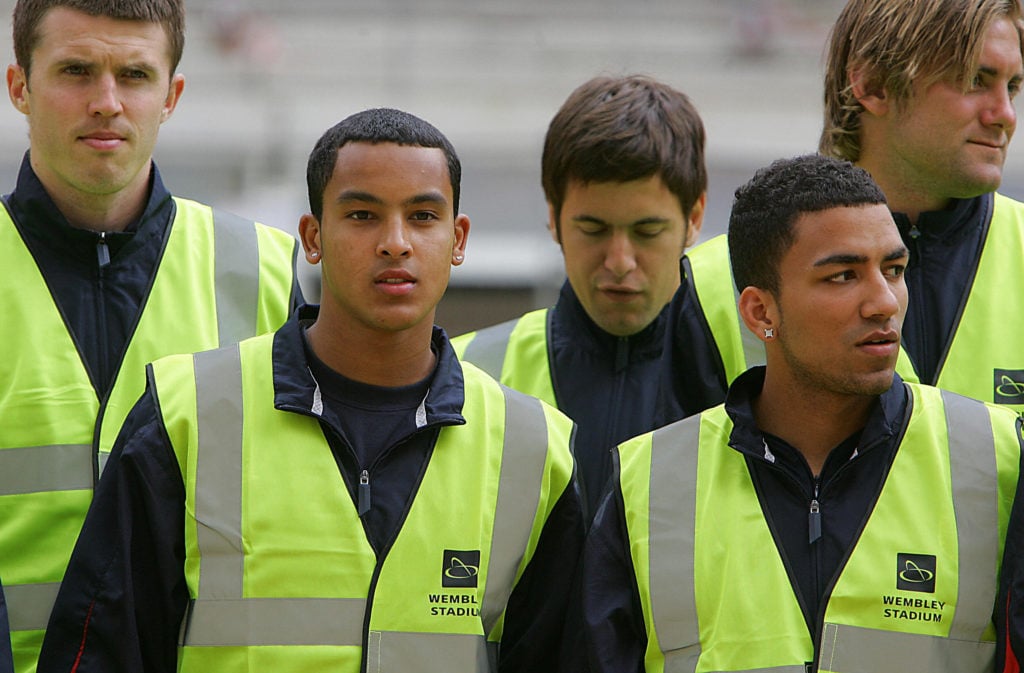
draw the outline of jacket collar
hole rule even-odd
[[[763,436],[755,421],[751,402],[762,391],[766,367],[761,366],[750,369],[739,376],[729,388],[725,405],[726,411],[734,425],[730,438],[730,446],[746,455],[759,460],[766,460],[766,454]],[[859,444],[862,451],[892,441],[900,432],[903,426],[908,403],[908,393],[902,379],[895,373],[893,383],[889,389],[880,395],[861,434]]]
[[[273,372],[275,395],[275,408],[320,417],[321,406],[318,385],[310,371],[303,341],[303,330],[315,323],[320,306],[307,304],[299,307],[290,318],[274,335],[273,348]],[[464,381],[462,369],[443,329],[435,325],[432,336],[432,347],[439,357],[423,407],[426,425],[460,425],[466,422],[462,414],[464,403]]]
[[[906,214],[899,212],[892,213],[895,222],[905,242],[909,244],[912,239],[920,238],[924,243],[952,247],[956,246],[973,231],[986,225],[989,218],[977,216],[985,208],[990,214],[995,193],[988,193],[978,197],[952,200],[948,208],[943,210],[924,212],[919,215],[916,225],[912,227]]]

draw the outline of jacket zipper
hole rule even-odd
[[[919,270],[922,279],[924,276],[922,265],[921,244],[920,239],[922,234],[916,223],[913,223],[907,233],[909,239],[909,246],[911,253],[910,258]],[[923,287],[924,283],[918,283],[914,286],[918,289],[911,290],[908,284],[908,294],[914,295],[909,300],[915,304],[924,305],[923,298]],[[926,352],[927,348],[927,342],[923,339],[916,339],[916,346],[923,352],[922,362],[930,362],[930,353]],[[925,381],[922,376],[922,383],[932,384],[934,381]],[[937,376],[938,369],[932,375]]]
[[[820,481],[819,477],[815,477],[814,482],[814,493],[810,502],[809,513],[809,544],[813,545],[822,537],[821,522],[820,504],[818,499],[820,486]]]
[[[361,673],[366,673],[368,664],[370,624],[373,610],[373,599],[382,568],[395,541],[403,528],[434,451],[437,438],[435,438],[421,467],[413,489],[396,527],[391,536],[379,552],[375,548],[376,562],[367,595],[362,636],[363,643],[368,646],[362,647],[360,669]],[[371,496],[370,469],[361,469],[358,490],[358,507],[360,520],[370,508]],[[370,467],[371,470],[398,445],[420,432],[430,429],[433,426],[427,425],[420,428],[379,454]],[[355,453],[347,442],[343,442],[354,458]]]
[[[808,665],[808,671],[817,671],[820,658],[821,638],[824,630],[826,610],[833,590],[838,579],[842,574],[856,546],[859,542],[864,529],[874,510],[888,477],[888,473],[891,466],[891,462],[886,469],[885,475],[880,479],[872,499],[871,506],[867,508],[849,548],[845,550],[844,557],[837,567],[833,576],[827,579],[826,589],[821,595],[818,607],[818,613],[815,623],[815,632],[811,634],[814,648],[812,665]],[[840,466],[833,475],[830,481],[835,481],[848,467],[851,461],[847,461],[844,465]],[[861,453],[879,444],[882,439],[856,451]],[[818,496],[818,485],[816,477],[815,488],[815,497],[812,501],[812,507]],[[902,442],[903,434],[892,439],[898,444]],[[906,423],[910,414],[910,408],[908,404]],[[818,514],[820,523],[820,505]]]
[[[113,386],[111,368],[106,349],[102,348],[99,353],[100,371],[96,372],[97,380],[105,382],[106,390],[101,393],[98,389],[97,394],[100,404],[100,410],[94,425],[94,433],[91,452],[92,456],[93,481],[94,485],[98,483],[99,475],[99,442],[106,403]],[[109,246],[106,240],[106,231],[100,231],[96,244],[97,266],[98,310],[98,336],[100,345],[108,342],[106,313],[105,280],[106,270],[111,262]]]
[[[815,475],[813,479],[813,494],[809,505],[808,530],[808,543],[811,547],[812,564],[814,575],[814,585],[815,593],[819,594],[823,582],[827,582],[828,578],[823,578],[822,563],[822,552],[821,545],[817,544],[822,536],[822,520],[821,509],[819,500],[821,483],[820,475]]]
[[[363,469],[359,477],[358,494],[358,515],[361,519],[371,508],[371,493],[369,475],[368,469]]]
[[[319,421],[323,432],[333,435],[334,443],[324,435],[333,454],[335,442],[344,447],[359,476],[356,501],[358,515],[364,527],[364,534],[369,544],[370,538],[366,531],[363,517],[371,509],[372,497],[371,471],[399,445],[416,434],[438,426],[428,424],[419,428],[409,435],[381,452],[368,467],[361,466],[354,450],[342,434],[323,421],[322,417],[310,413],[308,409],[293,409],[298,412],[315,418]],[[411,497],[407,502],[393,534],[381,550],[373,549],[376,559],[373,574],[367,592],[366,605],[362,630],[362,639],[364,644],[368,644],[374,594],[382,567],[395,540],[402,529],[430,461],[436,442],[435,438],[421,467]],[[335,454],[335,461],[338,465],[339,473],[348,491],[349,472]],[[368,647],[364,646],[361,650],[360,672],[366,673],[368,664]]]
[[[103,232],[99,232],[99,238],[97,242],[97,256],[99,269],[105,269],[110,263],[110,254],[108,245],[105,239],[106,233],[104,230]]]
[[[608,447],[614,447],[615,443],[612,438],[618,433],[617,413],[630,358],[630,344],[629,337],[619,337],[616,339],[614,368],[615,376],[615,385],[610,398],[610,406],[607,416],[609,423],[606,429],[604,444]],[[605,461],[610,460],[610,449],[605,457]]]

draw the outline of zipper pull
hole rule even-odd
[[[821,527],[821,519],[819,503],[817,499],[812,499],[810,504],[809,519],[809,544],[814,544],[822,536]]]
[[[105,236],[106,232],[100,232],[97,244],[97,248],[98,264],[100,269],[107,267],[110,263],[110,255],[108,246],[105,240]]]
[[[358,490],[358,515],[361,517],[369,511],[371,506],[371,495],[369,477],[368,471],[364,469],[360,475]]]

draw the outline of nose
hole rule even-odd
[[[96,116],[112,116],[120,113],[122,109],[116,78],[113,74],[105,74],[99,78],[94,94],[89,102],[89,114]]]
[[[994,90],[989,104],[984,112],[982,120],[986,125],[1000,128],[1012,134],[1016,124],[1016,111],[1013,99],[1008,91],[1002,87]]]
[[[895,279],[879,271],[873,276],[872,281],[866,284],[866,292],[862,304],[862,314],[864,318],[879,320],[887,320],[897,315],[904,313],[907,305],[907,292],[905,282],[902,275]]]
[[[382,224],[380,239],[377,246],[377,254],[384,257],[408,257],[412,252],[412,246],[408,234],[408,230],[404,222],[399,218],[391,218]]]
[[[605,267],[619,280],[638,267],[637,266],[634,246],[627,231],[616,229],[612,233],[605,259]]]

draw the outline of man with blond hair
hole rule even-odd
[[[1024,79],[1021,8],[1016,0],[932,0],[910,3],[894,0],[851,0],[838,18],[831,37],[825,79],[825,122],[820,144],[821,152],[848,159],[869,171],[882,188],[910,254],[906,277],[910,300],[902,332],[903,347],[914,367],[902,375],[1024,412],[1024,295],[1006,288],[1021,288],[1024,278],[1024,205],[996,192],[1017,119],[1013,101]],[[996,670],[1020,671],[1017,657],[1024,649],[1024,570],[1020,563],[1024,531],[1012,524],[1007,534],[1001,596],[995,615],[999,635]]]
[[[1021,8],[1016,0],[931,0],[909,3],[898,0],[851,0],[838,18],[830,40],[824,87],[825,122],[819,148],[823,153],[846,159],[866,169],[882,188],[911,256],[906,275],[911,300],[903,330],[903,346],[914,368],[902,375],[1024,412],[1024,349],[1019,335],[1024,331],[1024,295],[1001,290],[1024,284],[1024,205],[996,193],[1017,119],[1013,101],[1024,78]]]
[[[824,88],[825,121],[819,149],[822,153],[850,161],[867,170],[883,190],[910,255],[907,277],[910,300],[898,370],[902,376],[1024,411],[1024,350],[1017,335],[1024,331],[1024,295],[999,292],[1000,287],[1020,287],[1024,278],[1006,278],[1006,273],[1024,274],[1024,205],[996,193],[1016,119],[1013,102],[1022,80],[1021,10],[1016,0],[850,0],[839,16],[830,36]],[[718,271],[729,265],[724,236],[690,250],[685,261],[686,281],[698,299],[711,328],[729,380],[765,356],[759,343],[742,337],[733,290]]]

